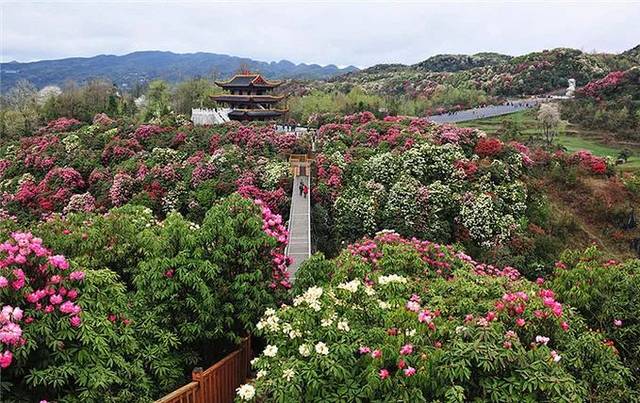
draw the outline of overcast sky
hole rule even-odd
[[[415,63],[437,53],[469,53],[493,51],[514,55],[556,47],[571,47],[591,51],[619,52],[640,44],[640,2],[504,2],[332,1],[303,2],[299,1],[224,2],[204,1],[14,1],[0,0],[2,11],[0,57],[2,61],[27,61],[102,54],[122,54],[142,50],[166,50],[181,53],[201,51],[234,55],[267,61],[286,59],[296,62],[345,65],[364,67],[379,63]]]

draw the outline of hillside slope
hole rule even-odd
[[[411,66],[395,65],[374,66],[367,69],[337,77],[332,80],[337,85],[360,85],[366,90],[384,95],[412,95],[419,96],[430,93],[430,89],[439,85],[479,89],[483,90],[492,95],[507,96],[515,96],[525,94],[539,94],[566,88],[568,78],[575,78],[579,87],[590,81],[603,77],[612,71],[624,70],[639,64],[639,46],[620,54],[604,54],[586,53],[576,49],[560,48],[513,57],[491,53],[477,54],[472,56],[462,55],[438,55]]]

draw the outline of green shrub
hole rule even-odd
[[[551,285],[561,299],[569,303],[585,317],[590,326],[603,332],[604,336],[611,341],[623,360],[634,372],[636,376],[640,376],[640,303],[640,260],[635,259],[622,263],[611,261],[603,262],[601,253],[594,246],[582,251],[567,251],[561,257],[561,263],[557,265]]]

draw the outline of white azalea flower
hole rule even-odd
[[[275,357],[278,351],[278,350],[277,346],[269,345],[267,345],[264,350],[263,355],[269,357]]]
[[[349,332],[350,331],[350,327],[349,326],[348,321],[344,320],[343,321],[339,321],[337,324],[337,329],[345,332]]]
[[[294,373],[293,369],[287,369],[283,371],[283,378],[289,381],[293,378],[295,373]]]
[[[248,384],[244,384],[237,388],[236,392],[239,398],[246,401],[249,401],[253,399],[255,395],[255,389],[252,385]]]
[[[325,343],[321,342],[318,342],[315,346],[315,352],[321,355],[327,355],[329,354],[329,350]]]
[[[392,274],[388,276],[380,276],[378,279],[378,284],[383,285],[391,283],[403,283],[403,284],[407,282],[406,278],[402,276],[394,274]]]
[[[337,288],[346,290],[352,293],[356,292],[359,286],[360,282],[358,279],[356,279],[349,282],[338,285],[338,287]]]
[[[256,375],[256,379],[259,379],[266,375],[268,373],[264,370],[259,370],[261,371],[258,371]]]
[[[310,356],[311,352],[311,348],[309,345],[305,344],[302,345],[298,347],[300,348],[298,350],[301,356],[306,357]]]

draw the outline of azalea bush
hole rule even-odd
[[[299,270],[309,280],[314,274],[305,272],[323,267],[316,284],[297,294],[291,304],[267,310],[256,326],[268,343],[261,355],[253,361],[256,381],[238,388],[238,401],[373,401],[389,399],[407,401],[467,401],[477,399],[496,401],[624,401],[634,398],[631,375],[601,334],[588,330],[583,318],[558,301],[553,290],[520,278],[516,269],[491,267],[477,263],[455,248],[414,240],[406,240],[393,233],[383,233],[376,238],[351,246],[329,264],[313,259]]]
[[[638,292],[640,285],[640,262],[635,259],[623,262],[603,258],[602,254],[595,246],[583,251],[566,251],[556,264],[552,282],[550,284],[557,293],[560,300],[568,302],[583,315],[592,327],[602,331],[608,343],[619,355],[636,376],[640,375],[640,324],[639,320],[640,308],[640,296]]]
[[[505,144],[496,139],[487,139],[482,132],[472,129],[462,129],[449,125],[436,125],[423,119],[391,118],[380,121],[364,113],[353,117],[345,116],[343,124],[326,124],[319,129],[319,153],[317,157],[317,181],[313,192],[314,200],[323,207],[335,224],[336,238],[328,241],[337,243],[350,242],[385,228],[393,228],[403,235],[431,239],[443,242],[461,241],[484,248],[499,244],[519,230],[518,222],[525,217],[527,194],[523,173],[532,162],[527,148],[517,143]],[[321,250],[328,251],[337,249],[330,245],[318,245]]]
[[[42,240],[28,233],[15,232],[0,247],[0,294],[3,306],[0,321],[1,366],[3,395],[10,399],[64,399],[68,401],[95,401],[101,399],[116,401],[137,401],[153,388],[145,372],[144,363],[136,353],[140,344],[132,328],[114,326],[107,318],[108,311],[125,314],[128,310],[124,287],[118,282],[115,273],[105,270],[81,270],[61,255],[56,255],[43,244]]]
[[[43,239],[14,231],[20,224],[12,221],[4,229],[10,238],[0,249],[0,293],[4,309],[0,320],[2,348],[0,352],[5,387],[11,396],[28,396],[34,399],[81,401],[148,401],[181,385],[194,366],[208,366],[235,348],[236,343],[254,328],[262,310],[284,299],[289,285],[287,268],[291,260],[283,254],[289,236],[281,218],[260,201],[247,199],[236,194],[217,203],[207,212],[201,226],[175,212],[158,221],[150,209],[132,205],[115,208],[105,215],[83,212],[54,215],[33,228]],[[60,255],[55,255],[42,245],[49,245]]]
[[[93,125],[83,125],[76,121],[55,121],[37,132],[35,136],[15,140],[10,138],[0,139],[0,206],[23,221],[36,221],[52,213],[75,211],[79,209],[106,212],[109,208],[131,203],[151,208],[157,216],[163,217],[175,210],[195,221],[201,221],[209,207],[218,200],[236,191],[254,198],[260,198],[279,214],[288,213],[291,178],[287,163],[288,154],[294,152],[304,153],[309,143],[292,135],[277,133],[272,126],[261,124],[246,126],[235,123],[203,128],[186,124],[176,126],[151,124],[134,126],[122,121],[115,121],[106,116],[97,116]]]

